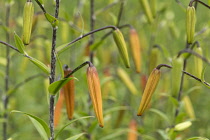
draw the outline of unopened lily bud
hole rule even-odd
[[[172,60],[172,69],[171,74],[172,72],[171,78],[172,76],[171,81],[171,87],[172,87],[171,91],[173,96],[176,97],[178,94],[180,87],[182,74],[183,66],[183,58],[179,57],[180,58],[176,58]]]
[[[146,15],[148,22],[151,23],[153,22],[153,17],[152,13],[148,0],[140,0],[141,3],[143,7],[143,9]]]
[[[73,119],[74,107],[74,95],[75,89],[74,80],[70,80],[67,84],[64,85],[63,90],[66,104],[66,108],[68,117],[70,120]],[[65,68],[64,71],[64,76],[67,76],[71,71],[71,69],[69,68]],[[73,75],[69,76],[72,77],[73,77]]]
[[[117,71],[118,76],[119,76],[122,81],[126,86],[132,94],[137,94],[137,90],[134,84],[127,73],[121,68],[118,68]]]
[[[194,56],[194,61],[195,65],[194,63],[195,68],[194,66],[195,70],[195,76],[199,78],[201,78],[203,67],[203,63],[202,59],[201,59],[196,56]],[[203,55],[202,48],[200,47],[196,47],[194,50],[196,53],[202,56]]]
[[[141,52],[139,38],[138,34],[135,29],[132,28],[130,31],[130,40],[132,55],[134,62],[137,74],[138,73],[140,73],[141,69]]]
[[[151,73],[147,81],[147,83],[144,91],[142,97],[140,104],[140,106],[138,110],[138,114],[136,115],[141,116],[147,108],[151,100],[151,98],[158,84],[160,77],[161,74],[159,69],[155,68]]]
[[[90,95],[94,109],[95,113],[99,123],[99,126],[102,127],[104,126],[103,116],[102,101],[101,93],[100,82],[96,68],[91,64],[93,63],[91,63],[87,70],[87,78],[88,86],[90,94]]]
[[[186,112],[191,119],[195,119],[195,115],[193,107],[190,99],[189,96],[185,96],[183,99],[184,105]]]
[[[129,128],[130,130],[128,134],[128,140],[137,140],[138,139],[137,130],[137,122],[135,120],[131,120],[130,125],[129,123]]]
[[[192,125],[192,122],[191,121],[187,121],[185,122],[180,123],[176,125],[175,124],[174,130],[177,131],[182,131],[188,128]]]
[[[129,68],[130,66],[130,64],[127,50],[125,41],[123,36],[120,30],[118,29],[117,29],[113,31],[113,35],[115,42],[117,46],[122,59],[126,67]]]
[[[196,19],[196,15],[194,6],[188,6],[187,10],[186,23],[187,40],[187,42],[191,44],[192,42],[193,44],[194,38],[195,27]]]
[[[32,28],[33,19],[34,11],[34,6],[32,2],[26,2],[24,7],[23,18],[23,43],[26,45],[28,45],[30,41],[31,34]]]
[[[61,116],[62,112],[62,108],[64,100],[64,97],[63,90],[60,90],[60,95],[57,102],[55,106],[54,115],[54,127],[57,127],[59,123]]]

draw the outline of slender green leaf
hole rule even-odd
[[[79,134],[78,134],[67,139],[65,140],[77,140],[78,139],[85,134],[87,133],[81,133]]]
[[[124,110],[128,110],[130,108],[126,106],[117,106],[119,107],[114,107],[106,110],[104,113],[104,115],[111,113],[115,111]]]
[[[63,52],[65,51],[73,45],[66,46],[70,43],[66,43],[62,45],[61,45],[56,48],[56,51],[58,54],[59,55]]]
[[[162,118],[169,124],[170,124],[170,121],[166,114],[165,114],[159,110],[151,108],[152,109],[148,110],[158,115]]]
[[[99,140],[112,140],[119,136],[124,134],[130,131],[130,129],[117,129],[117,130],[106,136],[105,136]]]
[[[47,20],[51,23],[52,27],[57,27],[59,22],[58,19],[57,19],[53,16],[48,13],[44,13],[45,16]]]
[[[202,137],[194,137],[187,139],[188,140],[210,140],[208,138]]]
[[[70,81],[70,80],[74,79],[78,80],[74,77],[69,77],[71,78],[65,78],[55,82],[51,84],[50,85],[48,89],[49,93],[52,93],[50,94],[55,95],[64,85]]]
[[[44,140],[48,140],[48,138],[50,135],[50,130],[46,122],[40,118],[31,114],[28,113],[15,110],[12,110],[11,113],[19,113],[27,115],[30,119],[36,128],[39,133],[43,138]]]
[[[82,117],[69,122],[69,123],[62,127],[58,132],[55,137],[55,140],[56,140],[62,131],[68,126],[74,122],[78,121],[79,120],[90,118],[95,117],[93,116],[85,116],[87,117]]]
[[[50,70],[49,67],[48,67],[40,61],[34,58],[30,57],[29,60],[33,63],[43,71],[47,74],[49,75],[50,74]]]
[[[205,71],[207,66],[205,66],[202,71],[201,76],[201,78],[202,84],[209,88],[210,88],[210,86],[207,85],[203,82],[205,82],[205,78],[204,77]],[[210,85],[210,84],[209,83],[209,85]]]
[[[25,54],[26,54],[24,50],[25,50],[25,48],[24,44],[19,36],[14,32],[14,38],[16,46],[20,52],[20,53]]]

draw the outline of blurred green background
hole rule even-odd
[[[149,76],[150,59],[152,46],[156,44],[162,48],[158,50],[156,65],[151,67],[155,68],[159,64],[167,64],[171,65],[171,60],[176,57],[178,52],[185,48],[186,40],[186,10],[189,0],[183,0],[179,3],[175,0],[157,0],[157,5],[156,16],[152,24],[148,23],[141,4],[139,0],[125,0],[120,25],[129,24],[133,26],[138,32],[141,45],[142,58],[141,56],[142,68],[140,75],[135,72],[134,64],[131,57],[129,38],[129,28],[125,28],[121,29],[127,44],[129,52],[131,65],[131,69],[126,69],[120,59],[117,48],[111,35],[105,40],[94,53],[94,63],[100,76],[103,100],[103,104],[105,124],[103,129],[98,126],[96,118],[86,119],[68,126],[59,138],[61,140],[79,133],[85,132],[92,136],[92,139],[99,140],[106,140],[110,139],[121,140],[127,139],[127,135],[129,131],[129,123],[133,118],[137,124],[137,132],[139,140],[157,140],[167,139],[172,126],[190,119],[183,102],[180,102],[180,113],[176,120],[174,120],[175,102],[171,95],[171,71],[165,68],[161,69],[162,73],[160,81],[156,91],[152,99],[150,107],[143,116],[137,117],[137,112],[144,87],[144,78]],[[57,46],[67,43],[83,34],[90,31],[90,1],[86,0],[62,0],[60,3],[60,10],[57,42]],[[189,95],[195,113],[196,119],[192,121],[192,126],[183,131],[173,133],[177,139],[185,139],[196,136],[210,137],[210,112],[209,108],[210,104],[209,100],[210,94],[209,89],[193,79],[189,77],[185,76],[183,95]],[[39,117],[48,122],[47,77],[39,76],[23,85],[11,94],[9,104],[8,113],[12,110],[18,110],[30,113]],[[26,49],[27,53],[41,61],[47,65],[50,65],[50,53],[52,33],[51,25],[47,21],[35,1],[34,2],[37,21],[32,34],[31,42]],[[0,0],[0,41],[6,41],[6,29],[10,34],[10,44],[15,45],[13,34],[14,30],[21,37],[22,31],[23,9],[25,0],[12,1],[10,18],[9,22],[10,26],[7,30],[5,26],[5,16],[6,6],[9,0]],[[22,114],[9,113],[8,126],[8,136],[15,140],[36,140],[41,139],[38,132],[28,118]],[[9,88],[12,88],[30,76],[42,73],[39,69],[25,58],[13,50],[10,50],[11,63],[10,67]],[[90,115],[95,115],[90,101],[86,79],[86,68],[83,68],[73,75],[80,81],[75,81],[75,118]],[[116,25],[121,2],[120,0],[107,0],[105,1],[95,1],[95,29],[110,25]],[[209,60],[210,30],[210,13],[208,8],[198,4],[196,13],[197,19],[195,40],[199,42],[203,50],[203,55]],[[89,59],[85,52],[89,37],[87,37],[74,44],[65,52],[60,55],[61,62],[68,65],[72,69]],[[5,94],[4,83],[6,60],[6,47],[0,44],[0,95]],[[116,71],[118,67],[123,68],[128,74],[138,91],[135,95],[130,92],[118,75]],[[44,7],[50,14],[54,15],[54,9],[55,5],[53,0],[44,0]],[[58,131],[61,127],[69,122],[67,118],[65,107],[63,107],[61,120],[59,126],[54,130]],[[193,55],[188,60],[187,71],[194,74],[194,64]],[[109,30],[105,30],[100,32],[95,33],[95,42],[99,41]],[[207,66],[205,76],[206,82],[210,81],[209,68],[205,62],[203,66]],[[57,67],[56,72],[56,81],[61,77],[61,72]],[[3,110],[2,99],[0,102],[0,110]],[[0,135],[2,135],[2,127],[0,127]],[[154,0],[149,0],[150,5]],[[84,135],[81,139],[87,139]]]

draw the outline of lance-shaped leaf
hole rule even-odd
[[[187,42],[191,44],[192,42],[193,44],[194,38],[195,27],[196,21],[196,15],[194,6],[189,6],[188,5],[187,10],[186,14],[187,12],[186,19],[186,26],[187,38]]]
[[[130,31],[130,40],[132,55],[136,70],[137,73],[140,73],[141,69],[141,56],[140,43],[138,34],[135,29],[132,28]]]
[[[160,70],[155,68],[151,73],[148,79],[146,86],[144,90],[140,104],[140,106],[138,110],[138,114],[136,115],[141,116],[147,108],[149,103],[150,103],[151,99],[152,96],[158,84],[160,77]]]
[[[20,37],[14,32],[14,38],[16,46],[20,52],[20,53],[25,54],[25,50],[24,52],[25,48],[25,47]]]
[[[48,140],[48,138],[50,135],[50,130],[46,122],[41,119],[40,118],[28,113],[15,110],[14,110],[10,112],[13,113],[19,113],[27,115],[32,122],[34,126],[35,126],[37,130],[44,140]]]
[[[30,41],[31,34],[32,28],[33,19],[34,11],[34,6],[32,2],[26,2],[24,7],[23,18],[23,43],[26,45],[28,45]]]
[[[103,114],[102,101],[101,93],[100,82],[96,68],[91,64],[88,68],[87,71],[87,80],[90,94],[94,109],[95,113],[99,123],[99,126],[102,127],[104,126]]]
[[[40,61],[34,58],[30,57],[29,56],[29,60],[33,63],[43,71],[47,74],[49,75],[50,74],[50,70],[49,67],[48,67]]]
[[[65,140],[77,140],[78,139],[85,134],[87,133],[81,133],[76,135],[75,135]]]
[[[44,13],[45,16],[47,20],[51,23],[52,27],[54,27],[54,28],[58,26],[59,22],[58,19],[57,19],[53,16],[48,13]]]
[[[74,108],[74,96],[75,92],[74,94],[75,91],[74,86],[75,88],[74,81],[75,80],[70,80],[70,81],[66,83],[63,87],[64,97],[65,97],[66,107],[68,118],[71,120],[73,118]],[[65,68],[64,71],[64,75],[66,76],[71,72],[70,68]],[[72,74],[70,77],[73,78]]]
[[[122,81],[126,86],[132,94],[137,94],[137,90],[135,86],[129,76],[122,68],[118,68],[117,71],[118,76],[119,76]]]
[[[120,30],[118,29],[117,29],[113,31],[113,36],[116,44],[118,48],[118,50],[120,54],[125,66],[128,68],[130,67],[130,65],[127,49],[126,44],[123,36]]]
[[[50,94],[55,95],[64,85],[70,81],[70,80],[74,79],[78,80],[74,77],[70,77],[72,78],[65,78],[58,81],[54,82],[51,84],[50,85],[48,89],[49,93],[52,93]]]

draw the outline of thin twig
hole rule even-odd
[[[82,35],[79,37],[68,43],[68,44],[57,51],[58,54],[62,53],[66,48],[67,47],[72,44],[80,40],[85,37],[90,35],[96,32],[97,32],[107,29],[111,28],[115,30],[117,29],[117,27],[110,25],[111,26],[106,26],[92,31],[86,34]]]
[[[210,6],[199,0],[191,0],[189,4],[190,7],[192,7],[194,2],[198,2],[204,6],[210,9]]]
[[[116,25],[117,28],[120,24],[120,21],[122,16],[124,5],[124,1],[122,1],[120,7],[119,14],[118,12],[118,17]]]
[[[45,15],[46,11],[41,3],[37,0],[35,0]]]

